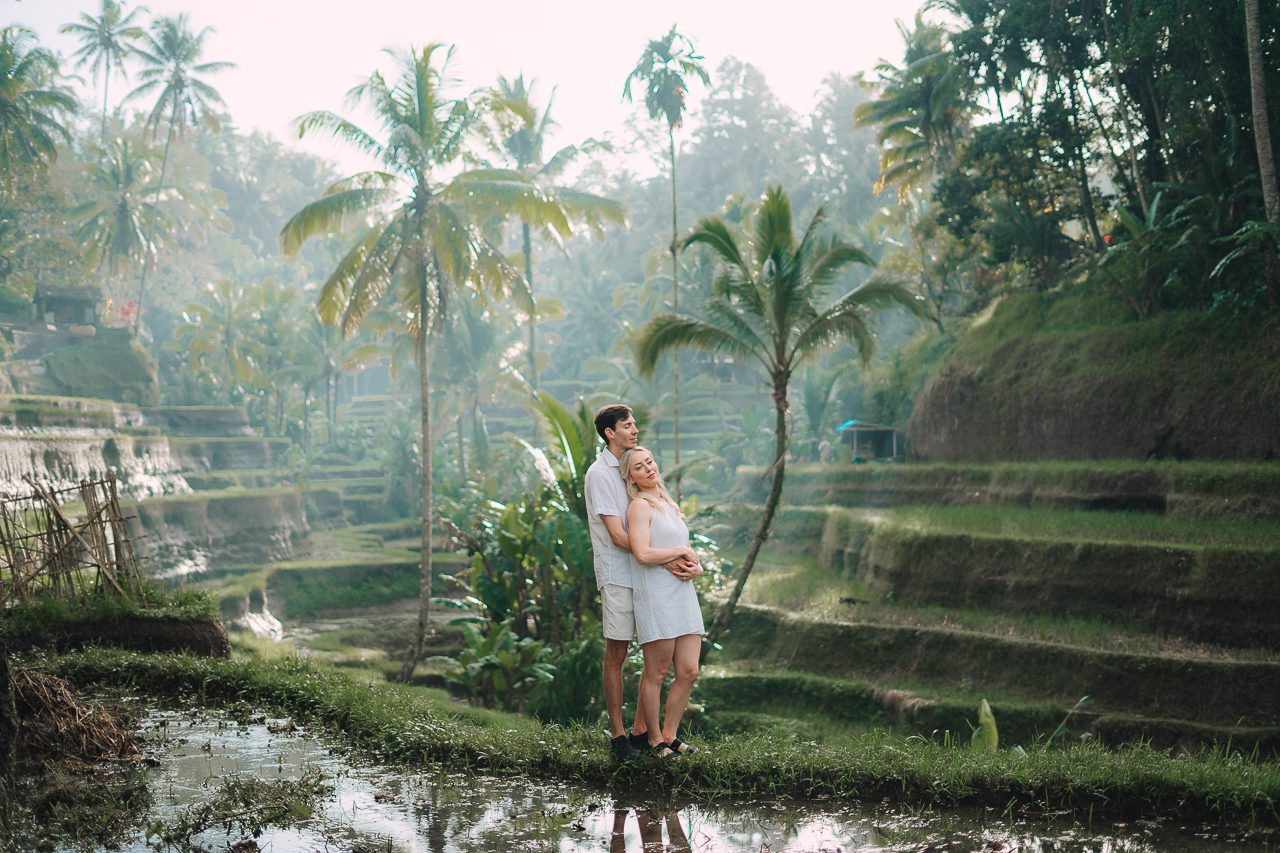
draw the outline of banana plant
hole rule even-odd
[[[462,626],[465,646],[456,659],[438,657],[433,660],[453,665],[446,673],[447,680],[465,691],[470,701],[488,708],[500,707],[507,712],[523,712],[528,693],[537,685],[551,682],[554,678],[554,667],[548,661],[552,653],[547,643],[528,637],[518,637],[512,629],[511,619],[490,626],[487,632],[475,624],[465,622]]]

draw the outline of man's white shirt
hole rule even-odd
[[[598,588],[611,584],[632,588],[630,552],[615,545],[601,517],[605,515],[616,516],[626,529],[626,513],[630,499],[620,472],[619,461],[607,448],[601,450],[597,459],[588,469],[584,481],[584,493],[588,514],[588,525],[593,547],[595,574]]]

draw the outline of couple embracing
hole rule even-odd
[[[606,446],[585,474],[585,494],[597,585],[600,591],[605,641],[604,688],[614,757],[623,761],[649,751],[665,758],[695,751],[676,736],[697,675],[704,625],[692,579],[702,574],[701,564],[690,546],[689,532],[678,506],[669,495],[651,453],[638,444],[639,433],[631,408],[618,403],[598,410],[594,427]],[[629,736],[622,721],[623,666],[632,640],[640,642],[644,658],[635,723]],[[675,675],[668,692],[664,714],[660,714],[662,683],[674,665]]]

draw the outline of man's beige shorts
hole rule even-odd
[[[601,590],[602,619],[604,636],[608,639],[617,640],[632,641],[636,638],[632,588],[607,583]]]

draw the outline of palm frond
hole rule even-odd
[[[350,145],[380,161],[386,160],[386,153],[382,144],[370,134],[352,122],[330,111],[313,111],[298,117],[293,123],[298,138],[303,138],[309,134],[322,132],[335,139]]]
[[[284,253],[292,258],[310,237],[344,231],[354,222],[376,211],[395,194],[386,188],[357,188],[344,190],[328,195],[306,205],[287,222],[280,232],[280,243]]]
[[[760,360],[761,356],[748,342],[739,339],[728,331],[698,319],[665,314],[653,318],[646,324],[635,344],[636,364],[642,376],[651,377],[661,356],[675,349],[686,347],[727,354],[744,359]]]

